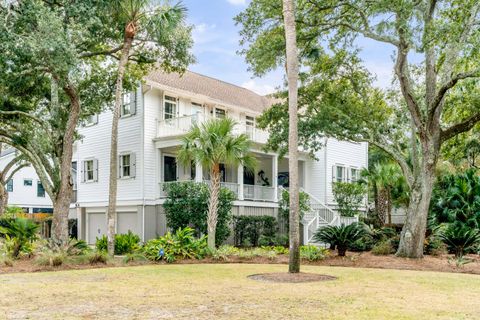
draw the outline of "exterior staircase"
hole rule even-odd
[[[309,197],[309,201],[310,211],[304,214],[302,221],[304,227],[303,238],[304,236],[303,243],[306,244],[322,244],[317,243],[313,240],[313,236],[318,229],[328,226],[332,226],[349,225],[353,223],[358,222],[358,217],[344,217],[340,216],[340,214],[333,210],[321,201],[309,193],[302,189],[301,191],[306,193]]]

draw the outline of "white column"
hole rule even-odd
[[[239,165],[238,167],[237,174],[238,192],[238,200],[244,200],[244,184],[243,180],[244,174],[244,169],[243,165]]]
[[[274,201],[278,201],[278,155],[274,155],[272,158],[272,183],[274,190]]]
[[[203,182],[203,168],[201,163],[196,162],[195,165],[195,182]]]

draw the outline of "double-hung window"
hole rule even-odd
[[[9,181],[8,179],[6,186],[7,192],[13,192],[13,181],[11,178]]]
[[[37,181],[37,197],[45,197],[45,190],[41,182],[39,181]]]
[[[131,178],[135,177],[135,154],[133,153],[124,153],[126,154],[121,154],[119,157],[119,178]]]
[[[120,116],[122,117],[126,117],[132,115],[136,113],[136,99],[135,92],[128,92],[123,94],[123,99]]]
[[[332,181],[335,182],[345,182],[346,180],[346,170],[344,166],[340,165],[334,165],[332,169]]]
[[[177,98],[171,96],[165,95],[164,98],[164,118],[165,120],[172,119],[177,117]]]
[[[98,160],[96,159],[87,159],[82,162],[81,173],[81,178],[82,182],[97,182],[98,180]]]
[[[360,178],[360,170],[357,168],[350,167],[350,181],[353,182],[358,182]]]
[[[246,126],[246,133],[249,138],[252,139],[254,138],[255,126],[255,118],[251,116],[246,116],[245,122]]]

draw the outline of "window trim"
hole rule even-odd
[[[84,159],[84,163],[85,169],[84,167],[85,173],[85,183],[91,183],[95,182],[95,163],[94,165],[95,160],[94,158]],[[91,171],[92,173],[92,179],[88,179],[88,173],[90,170],[88,170],[88,163],[91,162],[92,164]]]
[[[120,110],[120,118],[128,118],[134,116],[136,113],[136,89],[132,91],[124,92],[122,95],[122,104]],[[124,108],[127,104],[125,102],[125,97],[129,95],[129,103],[128,101],[129,109],[129,113],[124,113]],[[134,107],[132,109],[132,105],[133,103]]]
[[[334,164],[333,166],[334,174],[332,174],[332,182],[337,183],[337,182],[347,182],[347,178],[346,175],[347,171],[347,167],[345,165],[341,164]],[[338,178],[338,168],[342,168],[342,179],[339,181]]]
[[[123,153],[119,154],[120,162],[119,167],[120,179],[129,179],[133,178],[131,174],[132,173],[131,169],[132,169],[131,157],[131,153],[129,152],[127,153]],[[125,168],[124,161],[124,157],[126,157],[127,155],[129,160],[128,169],[129,172],[128,176],[124,175],[124,166]]]
[[[162,118],[165,122],[166,121],[177,118],[179,115],[179,97],[175,95],[164,93],[163,98]],[[173,116],[170,118],[166,118],[166,104],[167,102],[175,105],[175,109],[173,114],[170,114]]]

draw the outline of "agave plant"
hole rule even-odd
[[[333,226],[329,226],[318,229],[314,236],[314,240],[325,243],[329,243],[333,247],[337,247],[339,257],[340,256],[345,256],[347,249],[356,241],[360,239],[368,233],[366,226],[362,223],[354,223],[350,225]]]
[[[480,230],[471,228],[468,226],[460,222],[450,223],[445,229],[439,231],[438,236],[449,248],[449,249],[454,252],[456,258],[462,257],[467,250],[475,248],[476,246],[480,244]]]

